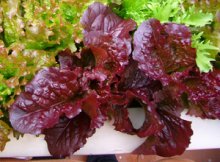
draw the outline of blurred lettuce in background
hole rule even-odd
[[[88,0],[77,1],[75,0],[23,0],[2,0],[1,3],[2,17],[4,32],[3,39],[7,47],[8,46],[15,42],[20,42],[24,44],[26,49],[42,49],[46,50],[50,49],[53,50],[66,48],[74,40],[81,40],[81,33],[80,27],[79,20],[83,12],[89,4],[94,1]]]

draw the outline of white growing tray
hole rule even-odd
[[[85,146],[75,153],[76,155],[95,154],[105,154],[126,153],[130,153],[142,143],[144,142],[146,138],[140,138],[136,136],[128,135],[114,130],[111,122],[105,122],[104,126],[96,130],[95,134],[87,140],[87,142]],[[194,133],[191,139],[191,144],[189,145],[188,150],[199,149],[203,149],[220,148],[220,135],[219,131],[220,127],[220,120],[203,120],[199,118],[191,117],[182,114],[182,118],[187,120],[192,121],[192,128]],[[44,139],[44,136],[37,137],[32,135],[26,134],[24,137],[17,140],[11,136],[10,137],[11,141],[7,143],[4,151],[0,153],[0,157],[29,157],[46,156],[50,156],[49,151],[48,153],[47,145]],[[139,109],[131,109],[129,114],[135,127],[141,126],[141,121],[143,121],[144,116],[143,110]]]

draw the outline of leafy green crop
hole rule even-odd
[[[69,43],[73,42],[73,38],[72,35],[74,28],[73,29],[74,20],[76,17],[76,10],[72,3],[68,3],[61,1],[55,3],[54,4],[52,0],[50,1],[45,0],[41,1],[30,0],[23,1],[22,5],[24,9],[24,13],[25,35],[22,40],[24,43],[27,49],[40,49],[38,50],[47,49],[62,49],[68,47]]]
[[[183,4],[184,0],[179,0],[175,1],[171,0],[141,0],[137,1],[129,0],[121,0],[119,4],[121,4],[113,9],[115,12],[122,17],[127,18],[131,18],[133,19],[139,24],[146,20],[150,18],[154,18],[160,20],[160,22],[172,22],[184,24],[188,26],[197,26],[195,27],[203,26],[207,24],[210,24],[214,16],[210,13],[204,13],[193,6],[188,8],[187,9],[183,7]]]
[[[73,0],[13,0],[9,1],[5,0],[0,1],[0,7],[2,11],[2,21],[4,33],[3,35],[3,39],[6,45],[9,46],[14,43],[20,43],[24,44],[26,49],[51,50],[61,50],[68,47],[72,43],[77,40],[81,40],[81,28],[79,20],[83,12],[89,4],[94,1],[88,0],[79,1]],[[105,2],[105,0],[100,1]]]

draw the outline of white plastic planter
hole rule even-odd
[[[136,136],[128,135],[114,130],[114,128],[110,122],[106,122],[102,128],[97,129],[95,134],[87,140],[86,145],[74,154],[80,155],[85,154],[103,154],[126,153],[130,153],[142,143],[144,142],[145,138],[140,138]],[[194,149],[199,149],[220,148],[220,135],[219,131],[220,127],[220,120],[203,120],[199,118],[190,117],[183,114],[182,116],[184,119],[192,121],[192,128],[194,133],[191,139],[191,143],[187,150]],[[50,156],[48,151],[46,142],[44,140],[44,136],[37,137],[30,135],[26,135],[18,140],[16,140],[11,135],[11,140],[6,146],[5,150],[2,152],[0,152],[0,157],[27,157],[46,156]],[[133,122],[134,126],[141,126],[141,118],[144,118],[143,113],[141,109],[131,109],[130,116]]]

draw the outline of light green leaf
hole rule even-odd
[[[192,37],[192,47],[196,48],[196,63],[198,67],[201,72],[208,72],[213,69],[213,67],[211,63],[211,61],[215,61],[215,57],[217,53],[220,49],[219,48],[212,45],[210,41],[201,41],[201,38],[203,33],[198,33],[200,34],[194,34]]]
[[[190,7],[187,11],[183,11],[183,15],[180,17],[178,18],[177,16],[176,21],[177,23],[181,23],[186,25],[189,26],[201,27],[211,23],[213,21],[213,17],[212,13],[205,13],[201,11],[202,10],[197,11],[194,6],[192,7]]]
[[[158,0],[160,1],[150,2],[149,3],[148,8],[150,9],[152,13],[151,17],[154,18],[155,18],[161,21],[162,22],[168,22],[171,20],[169,19],[176,16],[174,15],[177,15],[180,9],[179,10],[180,5],[179,1],[168,0],[162,1]]]
[[[177,1],[171,0],[140,0],[136,1],[132,0],[123,0],[119,8],[116,7],[112,9],[120,16],[124,18],[131,18],[135,20],[138,24],[139,25],[144,21],[150,18],[154,18],[159,20],[162,22],[172,22],[184,24],[188,26],[201,27],[211,23],[213,19],[213,15],[210,13],[204,13],[204,12],[200,10],[195,10],[197,9],[193,6],[194,7],[184,8],[183,6],[184,0],[175,0]]]

